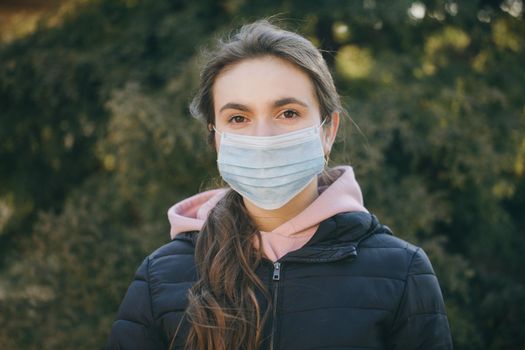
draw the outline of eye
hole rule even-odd
[[[299,113],[294,110],[290,109],[289,110],[285,110],[281,115],[282,115],[284,119],[293,119],[297,117],[299,117]]]
[[[231,116],[228,121],[230,123],[237,124],[242,123],[246,121],[246,118],[244,116],[238,115],[233,115],[235,116]]]

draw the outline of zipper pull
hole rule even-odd
[[[281,263],[280,262],[276,262],[274,263],[273,280],[276,281],[280,280],[280,267]]]

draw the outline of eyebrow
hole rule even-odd
[[[275,101],[273,105],[274,108],[279,107],[281,107],[288,104],[298,104],[305,107],[308,107],[308,104],[302,101],[292,97],[286,97],[288,98],[283,98]],[[233,109],[240,110],[245,112],[249,112],[250,110],[248,106],[238,103],[229,102],[220,108],[219,113],[227,109]]]
[[[288,104],[297,104],[301,105],[305,107],[308,107],[307,103],[292,97],[288,97],[290,98],[283,98],[278,100],[274,102],[274,107],[281,107]]]
[[[230,102],[231,103],[227,103],[223,106],[221,108],[219,112],[221,112],[224,110],[229,109],[233,109],[240,110],[246,112],[250,111],[249,110],[249,108],[243,104]]]

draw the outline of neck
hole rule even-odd
[[[260,231],[270,232],[284,223],[296,216],[312,203],[319,195],[318,190],[317,175],[307,186],[307,187],[282,207],[274,210],[266,210],[256,206],[248,200],[244,198],[244,203],[251,218],[255,223],[257,227]]]

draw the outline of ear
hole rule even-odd
[[[325,123],[323,127],[322,134],[323,148],[326,155],[330,153],[331,149],[336,137],[339,125],[340,120],[340,116],[339,112],[333,112],[329,118],[331,119]]]
[[[208,123],[207,126],[208,131],[208,135],[207,139],[208,143],[216,152],[218,151],[218,147],[219,139],[217,138],[217,134],[214,129],[214,125],[212,123]]]

